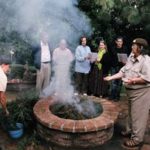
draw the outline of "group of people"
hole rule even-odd
[[[107,97],[112,100],[117,101],[120,99],[120,94],[122,85],[122,81],[120,80],[115,80],[110,83],[112,84],[110,84],[104,80],[104,77],[108,76],[110,74],[114,74],[118,72],[125,64],[126,62],[125,57],[126,55],[126,60],[129,54],[129,50],[124,46],[123,39],[122,37],[117,37],[115,41],[115,45],[111,47],[108,49],[106,42],[104,40],[100,40],[98,44],[99,44],[98,48],[94,51],[91,51],[90,47],[86,45],[87,40],[86,37],[82,37],[80,42],[81,44],[76,48],[75,55],[75,73],[77,88],[77,92],[78,92],[84,95],[92,95],[100,97]],[[123,59],[119,60],[118,58],[118,54],[124,55]]]
[[[75,76],[76,94],[81,94],[85,95],[90,94],[97,96],[108,97],[111,99],[118,101],[120,97],[120,93],[121,89],[123,83],[126,89],[127,94],[129,102],[129,107],[128,128],[120,133],[124,136],[128,136],[130,138],[123,143],[123,147],[131,149],[141,147],[143,143],[145,130],[149,115],[150,103],[149,99],[150,89],[150,58],[146,50],[148,44],[146,40],[141,38],[136,38],[138,39],[133,40],[130,55],[128,49],[124,46],[122,37],[118,37],[115,41],[115,46],[109,50],[104,40],[100,40],[99,43],[98,49],[93,53],[90,48],[87,44],[87,38],[83,36],[80,40],[80,45],[76,48],[74,57],[72,53],[69,49],[65,48],[61,48],[56,50],[54,50],[52,59],[58,58],[55,57],[55,53],[60,54],[58,59],[54,61],[61,61],[61,56],[65,57],[67,61],[71,57],[71,61],[74,59],[75,61],[75,70],[74,68]],[[62,55],[65,51],[60,50],[65,50],[70,55]],[[44,64],[48,62],[40,62]],[[108,81],[112,81],[110,85]],[[50,62],[50,60],[47,61]]]
[[[89,94],[97,96],[108,97],[114,100],[119,100],[121,88],[123,83],[126,89],[127,94],[129,101],[129,122],[131,123],[126,130],[121,133],[125,136],[130,136],[129,140],[123,143],[123,147],[130,148],[140,147],[143,143],[144,134],[146,127],[147,122],[149,115],[150,103],[149,99],[150,89],[150,57],[145,49],[149,46],[145,39],[139,38],[133,40],[131,49],[133,49],[129,55],[127,48],[123,44],[123,37],[118,37],[115,42],[116,45],[109,50],[104,40],[99,40],[99,45],[96,51],[92,52],[89,46],[87,46],[87,38],[83,36],[80,40],[80,45],[76,49],[74,55],[67,47],[67,42],[63,38],[60,42],[59,47],[57,48],[51,53],[50,47],[48,43],[48,38],[46,34],[42,34],[40,44],[39,46],[34,48],[33,53],[34,63],[37,70],[37,75],[36,88],[39,93],[49,85],[51,76],[52,68],[52,64],[58,64],[67,61],[71,62],[75,59],[75,66],[74,68],[76,89],[75,94],[81,94],[85,95]],[[0,102],[5,113],[8,115],[9,113],[6,106],[6,100],[5,93],[7,81],[7,78],[5,74],[9,70],[9,66],[10,62],[2,59],[0,67]],[[112,81],[110,85],[108,81]],[[120,56],[118,55],[123,54]]]
[[[118,101],[120,97],[120,93],[122,85],[122,81],[120,80],[115,80],[110,83],[112,84],[110,84],[103,79],[103,78],[109,74],[114,74],[119,71],[122,66],[127,62],[118,61],[118,54],[124,54],[128,57],[128,51],[126,47],[124,46],[122,37],[118,37],[115,42],[115,46],[110,49],[112,50],[108,50],[106,42],[104,40],[100,40],[98,48],[93,52],[87,44],[87,38],[83,36],[80,40],[80,45],[76,48],[74,56],[73,55],[71,51],[67,47],[67,43],[64,39],[60,41],[59,47],[54,50],[52,54],[49,44],[47,35],[45,33],[41,35],[41,39],[40,44],[39,46],[34,48],[33,51],[33,55],[34,63],[37,69],[37,73],[36,88],[39,93],[44,89],[50,84],[50,80],[52,69],[52,63],[55,62],[60,62],[61,64],[61,57],[65,58],[66,56],[66,60],[70,58],[69,57],[64,55],[68,50],[71,54],[72,60],[75,60],[74,70],[75,78],[74,82],[75,86],[75,93],[76,95],[80,94],[87,95],[94,95],[100,97],[108,97],[114,101]],[[55,56],[59,56],[59,58],[57,57]]]

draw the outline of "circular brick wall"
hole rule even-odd
[[[103,107],[103,113],[99,116],[95,118],[91,119],[83,120],[79,120],[63,119],[56,116],[49,110],[49,107],[54,104],[54,103],[53,99],[49,97],[50,98],[40,100],[35,104],[34,109],[34,114],[38,122],[37,125],[38,134],[44,139],[48,142],[61,146],[72,147],[76,148],[81,147],[83,148],[92,147],[98,146],[103,144],[111,138],[113,134],[114,124],[118,116],[118,112],[115,105],[109,101],[108,101],[104,99],[98,99],[98,100],[101,104]],[[97,98],[92,98],[95,99]]]

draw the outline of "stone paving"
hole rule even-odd
[[[118,107],[120,110],[120,114],[117,122],[115,126],[115,130],[114,135],[112,138],[112,139],[102,146],[95,148],[90,149],[92,150],[124,150],[121,146],[121,144],[125,139],[119,134],[121,129],[125,126],[125,119],[127,115],[128,109],[127,105],[128,105],[126,98],[126,96],[122,96],[121,100],[119,102],[115,102],[115,103]],[[18,150],[17,145],[20,140],[21,142],[21,139],[17,140],[14,140],[9,137],[1,128],[0,131],[0,144],[1,148],[0,150]],[[150,150],[150,121],[149,119],[145,136],[145,143],[142,148],[141,150]],[[52,149],[41,146],[39,146],[39,148],[34,149],[31,147],[27,147],[26,150],[52,150]],[[8,92],[7,94],[8,102],[14,99],[15,99],[16,93],[14,93]],[[53,147],[53,150],[55,150],[55,147]],[[59,149],[62,150],[64,149]],[[79,148],[78,150],[80,150]]]

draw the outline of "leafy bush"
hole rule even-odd
[[[31,148],[33,150],[42,150],[39,148],[40,142],[39,140],[38,140],[36,131],[34,131],[31,135],[27,135],[22,139],[18,142],[17,146],[17,150],[27,150],[28,148],[26,147],[30,147],[29,150]]]
[[[13,78],[18,79],[22,79],[23,78],[23,74],[25,70],[26,69],[22,66],[24,65],[18,64],[13,64],[15,65],[11,65],[11,67],[10,78],[15,79]]]
[[[28,66],[28,71],[25,67],[25,65],[17,64],[12,64],[11,67],[11,71],[9,75],[9,78],[12,79],[23,79],[24,77],[25,70],[26,72],[27,70],[29,74],[30,72],[30,78],[34,78],[32,77],[36,72],[36,70],[34,66]]]
[[[16,100],[13,101],[8,104],[8,109],[12,117],[12,119],[16,121],[16,122],[20,122],[24,124],[26,128],[27,127],[31,126],[29,128],[34,127],[35,123],[33,112],[33,107],[39,98],[37,93],[36,93],[35,89],[31,89],[30,91],[26,91],[21,93],[17,96]]]
[[[0,110],[0,125],[2,128],[3,129],[7,131],[10,130],[16,130],[17,129],[16,125],[16,121],[14,120],[12,115],[7,116],[4,114],[3,113],[1,108]]]

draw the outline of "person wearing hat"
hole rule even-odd
[[[9,70],[10,64],[10,60],[5,57],[1,57],[0,60],[0,103],[5,114],[8,115],[9,115],[9,111],[7,110],[6,103],[6,97],[5,93],[7,84],[7,77],[6,75]]]
[[[146,129],[147,121],[148,121],[150,104],[149,98],[150,92],[150,66],[149,68],[150,62],[150,57],[149,57],[145,48],[149,46],[146,40],[141,38],[135,38],[137,39],[133,40],[132,47],[132,51],[129,57],[125,66],[121,68],[119,72],[112,76],[108,76],[104,78],[104,80],[109,81],[116,79],[122,78],[122,80],[126,88],[126,90],[129,102],[129,112],[131,127],[131,129],[125,132],[121,132],[124,134],[122,135],[128,135],[132,136],[128,140],[124,142],[122,146],[126,148],[137,148],[142,146],[144,138],[144,134]]]

